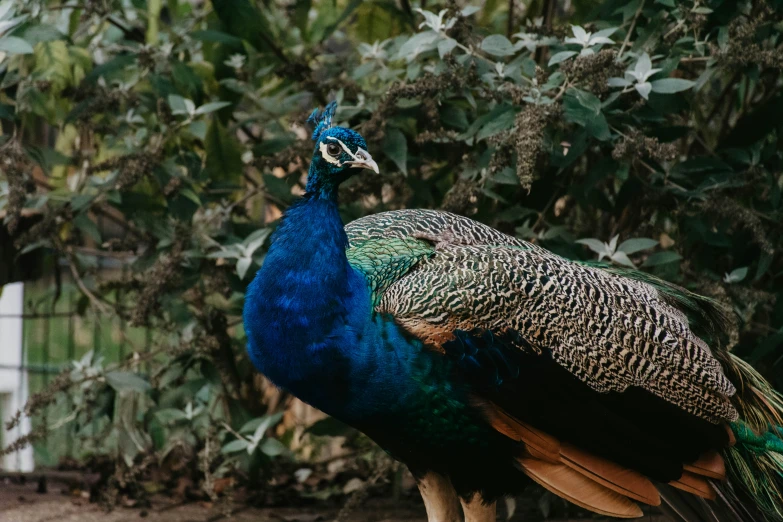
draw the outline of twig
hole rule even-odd
[[[412,10],[411,5],[409,0],[401,0],[401,5],[403,10],[411,19],[412,21],[414,18],[414,14]]]
[[[553,101],[557,101],[558,100],[563,96],[565,92],[571,85],[567,77],[564,80],[563,84],[556,95]]]
[[[531,230],[535,231],[535,229],[543,223],[546,214],[558,198],[558,193],[556,192],[539,214],[539,216],[537,220],[531,228]]]
[[[514,22],[514,9],[515,5],[514,0],[508,0],[508,9],[507,32],[507,36],[510,40],[513,32]]]
[[[76,267],[75,260],[74,262],[72,249],[70,248],[64,249],[70,270],[75,282],[80,290],[90,301],[93,307],[100,313],[108,313],[109,309],[101,302],[99,298],[88,289],[84,283]]]
[[[669,36],[677,30],[684,25],[685,21],[684,19],[679,21],[678,21],[676,25],[662,37],[663,40],[667,39]]]
[[[254,197],[259,194],[264,194],[266,198],[273,198],[266,191],[263,187],[259,187],[256,183],[256,188],[255,188],[249,192],[239,200],[231,204],[226,207],[221,207],[219,212],[218,212],[205,221],[205,224],[211,224],[216,218],[221,216],[225,213],[230,213],[232,209],[241,204]]]
[[[221,422],[222,426],[230,433],[236,437],[238,439],[244,440],[247,442],[251,442],[250,439],[242,435],[231,428],[231,426],[224,422]]]
[[[630,27],[628,31],[621,47],[617,54],[617,61],[621,58],[623,52],[628,45],[635,26],[645,4],[645,0],[641,0],[640,4],[636,11]]]
[[[543,18],[542,28],[546,30],[547,34],[551,34],[552,30],[552,19],[554,15],[555,0],[543,0],[542,5],[541,15]],[[535,51],[535,61],[541,65],[543,65],[544,50],[544,46],[538,46]]]

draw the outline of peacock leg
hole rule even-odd
[[[433,472],[428,472],[418,480],[418,487],[425,505],[428,518],[428,522],[460,522],[461,520],[458,498],[450,480],[446,477]]]
[[[465,517],[465,522],[496,522],[496,502],[488,503],[490,504],[485,503],[479,493],[475,493],[471,499],[469,500],[460,499],[463,509]]]

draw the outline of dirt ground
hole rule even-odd
[[[96,504],[91,504],[87,500],[66,495],[55,485],[43,494],[36,492],[37,486],[34,482],[23,485],[6,482],[0,484],[0,522],[215,522],[223,520],[237,522],[303,522],[332,521],[338,512],[340,506],[324,506],[280,508],[255,508],[244,505],[234,506],[231,512],[228,507],[199,502],[174,503],[164,497],[154,498],[151,506],[145,509],[135,508],[118,508],[108,512]],[[426,517],[421,500],[412,496],[396,503],[390,499],[371,499],[350,514],[343,522],[426,522]],[[523,509],[512,518],[511,522],[537,522],[544,519],[540,515],[530,516],[530,509]],[[644,522],[665,522],[664,517],[651,515],[638,520]],[[552,518],[547,522],[584,522],[586,518],[572,519]],[[507,520],[501,512],[497,520]],[[591,518],[592,522],[602,518]]]

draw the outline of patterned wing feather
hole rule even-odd
[[[706,343],[692,332],[684,312],[672,304],[672,299],[649,284],[594,267],[568,261],[535,245],[513,238],[472,220],[449,213],[426,210],[401,210],[374,215],[352,222],[345,228],[352,248],[373,241],[412,241],[421,245],[435,244],[434,250],[422,255],[392,282],[386,282],[376,301],[376,311],[393,315],[399,324],[436,348],[454,338],[453,331],[478,329],[496,332],[517,331],[534,350],[551,350],[554,360],[592,388],[600,392],[623,391],[630,386],[640,387],[692,414],[713,422],[736,420],[738,414],[728,400],[735,392]]]

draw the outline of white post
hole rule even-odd
[[[0,409],[2,413],[2,424],[0,428],[0,437],[4,446],[31,432],[30,418],[24,416],[19,424],[12,430],[6,432],[5,425],[25,404],[28,398],[28,375],[23,368],[23,283],[13,283],[0,287],[0,346]],[[28,446],[21,450],[6,456],[0,462],[0,468],[9,471],[32,471],[34,467],[32,446]]]

